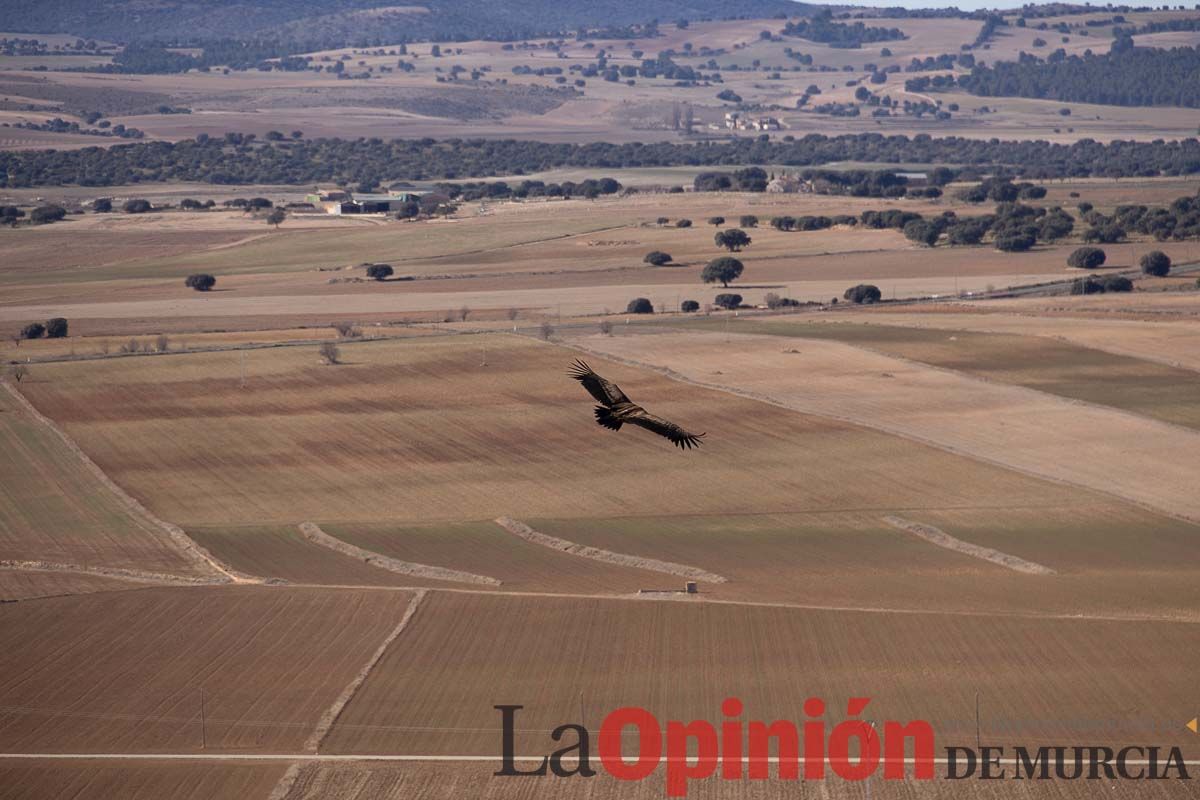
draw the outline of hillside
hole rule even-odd
[[[213,39],[254,37],[267,39],[326,40],[349,44],[427,40],[506,39],[573,30],[579,27],[618,27],[684,19],[763,18],[804,12],[809,6],[784,0],[739,0],[729,4],[714,0],[663,0],[633,4],[612,0],[568,0],[564,3],[539,0],[424,0],[419,4],[398,4],[392,0],[221,0],[166,0],[153,4],[130,0],[96,3],[85,0],[52,0],[35,4],[19,4],[5,12],[5,30],[28,33],[65,33],[125,42],[136,39],[196,42]]]

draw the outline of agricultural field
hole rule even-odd
[[[1112,741],[1099,710],[1120,707],[1124,737],[1153,737],[1154,719],[1168,719],[1190,696],[1190,681],[1162,655],[1196,647],[1200,629],[1186,623],[1137,623],[992,617],[985,626],[971,618],[626,600],[579,599],[548,603],[530,597],[437,594],[427,599],[405,635],[406,647],[391,647],[349,704],[325,742],[324,752],[357,753],[415,752],[433,754],[494,754],[500,721],[494,703],[525,705],[516,735],[516,752],[535,753],[552,744],[545,732],[568,720],[595,726],[609,710],[628,705],[645,706],[661,719],[720,721],[720,702],[729,695],[741,697],[749,718],[802,719],[805,697],[852,697],[862,686],[887,685],[872,699],[870,713],[883,720],[929,719],[944,743],[974,740],[974,693],[980,691],[984,741]],[[409,702],[392,703],[396,686],[407,687]],[[546,636],[546,631],[571,631],[570,637]],[[1171,738],[1187,747],[1186,731]]]
[[[13,800],[35,800],[48,797],[102,797],[126,800],[160,800],[167,797],[183,800],[202,800],[215,797],[267,797],[286,769],[284,765],[244,763],[225,764],[197,762],[185,763],[144,761],[117,764],[100,760],[71,762],[32,759],[6,760],[0,763],[0,783],[5,786],[4,796]]]
[[[300,750],[320,718],[400,619],[410,596],[403,593],[337,589],[292,589],[253,587],[136,590],[0,605],[0,628],[8,645],[0,656],[0,750],[9,753],[130,753],[263,752]]]

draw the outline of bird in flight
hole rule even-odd
[[[689,449],[700,445],[705,433],[691,434],[675,424],[649,414],[641,407],[635,404],[614,384],[595,373],[585,362],[576,359],[568,375],[579,381],[600,404],[596,406],[594,413],[598,424],[616,432],[626,423],[642,427],[668,439],[682,449]]]

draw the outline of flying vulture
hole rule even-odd
[[[614,431],[618,430],[626,423],[642,427],[668,439],[683,450],[701,445],[700,439],[706,434],[690,434],[675,424],[649,414],[641,407],[635,404],[615,385],[597,374],[583,361],[576,359],[568,375],[579,381],[600,404],[595,407],[595,417],[599,425]]]

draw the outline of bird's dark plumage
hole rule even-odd
[[[615,385],[597,374],[583,361],[576,359],[568,375],[579,381],[600,404],[595,407],[595,417],[598,424],[616,432],[626,423],[642,427],[668,439],[683,450],[699,446],[705,434],[691,434],[676,424],[649,414],[641,407],[635,404]]]

